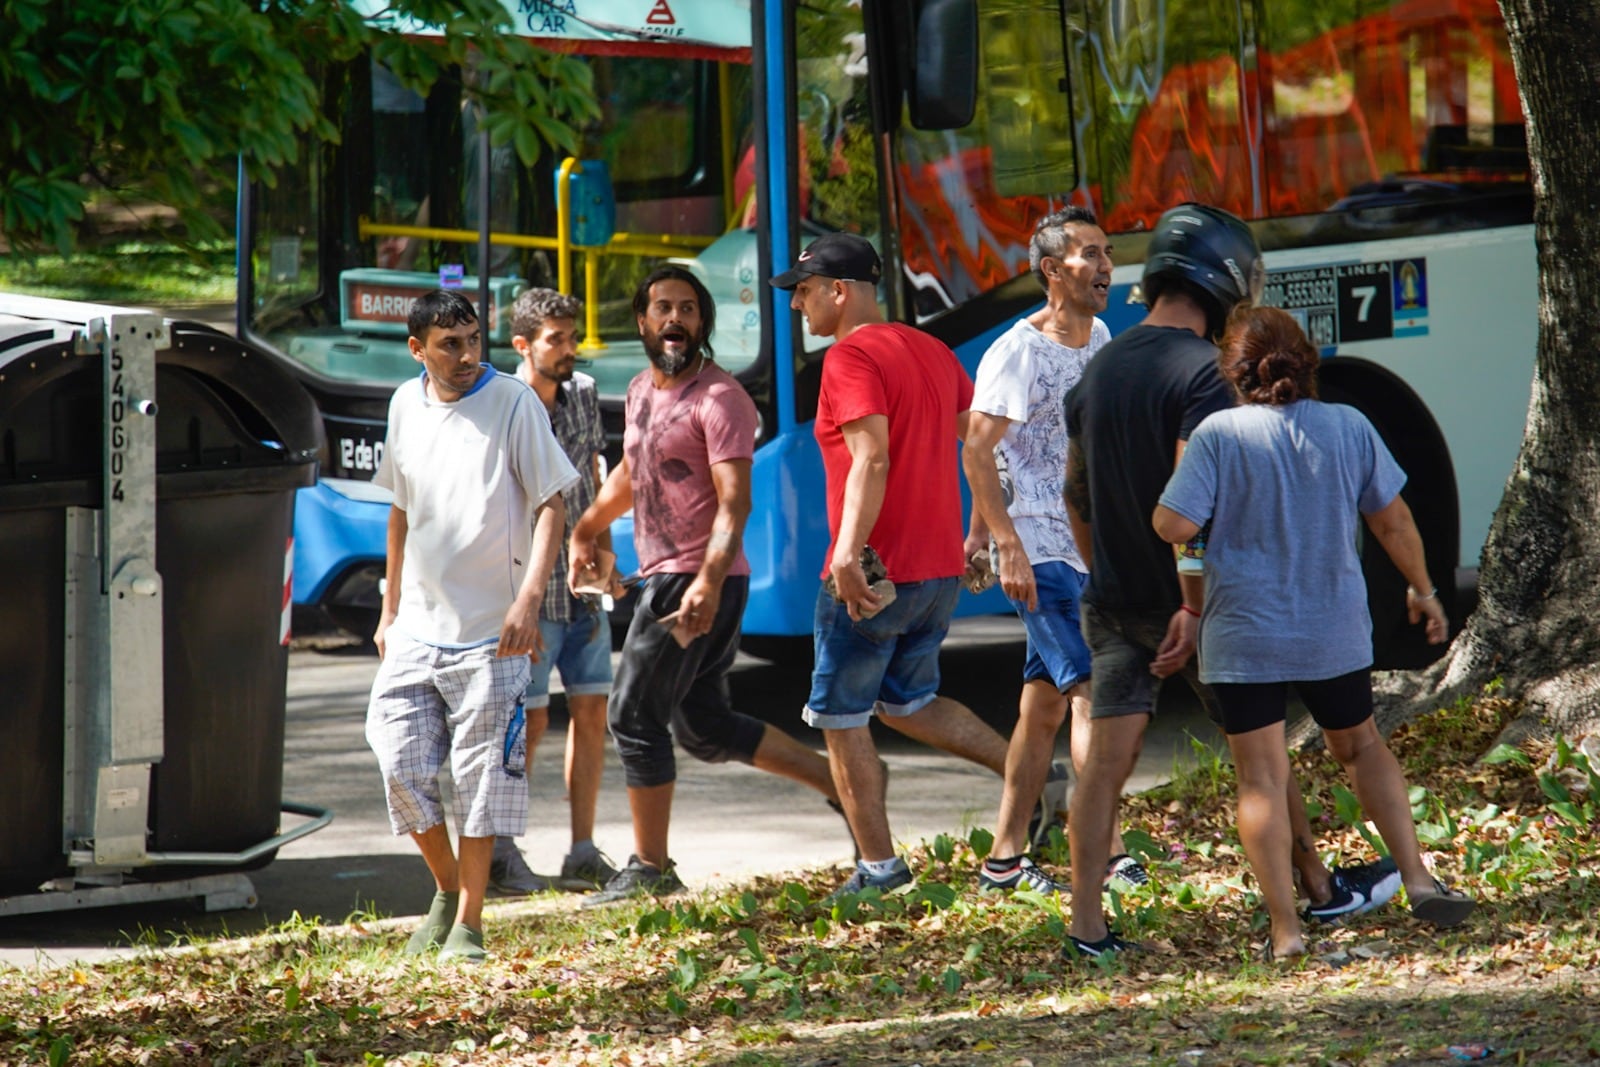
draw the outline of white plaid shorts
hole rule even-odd
[[[516,836],[525,831],[528,802],[527,780],[507,771],[506,740],[513,713],[530,677],[528,656],[497,657],[494,643],[466,649],[437,648],[389,631],[386,653],[372,686],[365,735],[381,766],[392,828],[396,836],[424,831],[445,821],[439,778],[447,757],[453,781],[457,832],[466,837]],[[520,745],[514,761],[519,772],[524,758]]]

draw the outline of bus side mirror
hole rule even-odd
[[[912,127],[923,130],[944,130],[964,127],[972,121],[976,111],[979,38],[976,0],[911,0],[914,30],[911,48],[911,68],[906,83],[909,99],[909,116]]]

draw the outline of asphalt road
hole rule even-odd
[[[408,838],[395,838],[388,828],[377,765],[363,738],[364,708],[377,661],[369,647],[324,651],[298,649],[290,653],[284,797],[335,812],[331,826],[283,848],[273,863],[249,874],[259,901],[257,908],[206,914],[192,899],[0,918],[0,966],[32,967],[101,959],[128,952],[137,943],[167,945],[183,934],[249,933],[298,915],[337,924],[358,911],[406,917],[423,911],[432,894],[431,880]],[[813,792],[741,765],[705,765],[681,756],[672,831],[672,854],[691,889],[751,876],[837,863],[843,879],[852,851],[844,823]],[[890,821],[898,840],[913,842],[938,834],[991,825],[999,798],[999,779],[982,769],[887,734],[881,744],[890,769]],[[1005,733],[1014,719],[1023,646],[1020,625],[1013,618],[959,621],[943,654],[944,692],[963,701]],[[730,680],[737,705],[821,748],[821,736],[798,721],[809,683],[809,650],[799,645],[785,662],[741,656]],[[530,781],[530,828],[521,843],[536,871],[555,871],[567,846],[567,818],[561,772],[565,720],[559,696]],[[1180,699],[1164,705],[1149,734],[1133,788],[1146,788],[1167,777],[1177,761],[1192,758],[1188,733],[1217,743],[1221,739],[1190,702]],[[620,767],[611,751],[600,798],[596,840],[615,860],[625,860],[632,843]],[[1066,759],[1065,736],[1056,749]]]

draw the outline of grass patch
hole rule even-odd
[[[138,305],[182,306],[234,301],[236,291],[234,245],[232,241],[204,243],[189,249],[158,242],[129,241],[88,252],[28,256],[15,253],[0,259],[0,291],[63,299]]]
[[[1493,1062],[1574,1063],[1600,1058],[1600,880],[1600,779],[1566,746],[1485,752],[1515,706],[1494,694],[1435,713],[1397,735],[1435,869],[1479,898],[1480,910],[1468,925],[1443,934],[1416,923],[1399,904],[1313,934],[1313,958],[1277,968],[1256,961],[1265,926],[1232,822],[1230,767],[1212,760],[1126,805],[1130,827],[1150,863],[1154,885],[1111,901],[1120,926],[1152,951],[1099,965],[1061,959],[1066,917],[1054,898],[978,895],[974,879],[989,833],[936,837],[911,852],[918,881],[887,896],[871,891],[826,909],[819,902],[843,876],[829,869],[790,879],[759,879],[728,890],[589,913],[564,896],[494,907],[489,916],[490,963],[477,968],[442,967],[399,954],[409,930],[363,917],[335,929],[298,921],[263,936],[82,968],[0,974],[0,1047],[25,1062],[731,1064],[1311,1064],[1446,1063],[1486,1046]],[[1297,765],[1331,856],[1351,860],[1371,854],[1358,819],[1341,800],[1332,761],[1316,755]],[[1055,841],[1045,860],[1064,865],[1064,846]]]

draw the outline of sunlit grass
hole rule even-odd
[[[234,301],[236,289],[233,242],[210,242],[187,250],[171,244],[130,241],[87,252],[30,256],[14,253],[0,258],[0,291],[53,298],[128,305],[172,307]]]
[[[985,829],[935,837],[908,851],[918,881],[885,897],[871,891],[828,907],[821,900],[844,876],[837,868],[590,912],[559,893],[490,909],[488,964],[466,969],[401,955],[408,929],[364,914],[335,929],[300,919],[261,936],[75,969],[0,973],[0,1046],[27,1062],[396,1063],[869,1063],[1340,1064],[1449,1062],[1490,1046],[1496,1062],[1569,1063],[1600,1057],[1600,880],[1600,775],[1565,744],[1494,749],[1492,741],[1517,706],[1494,692],[1425,717],[1396,735],[1434,869],[1477,897],[1481,909],[1465,927],[1439,932],[1412,920],[1402,900],[1339,927],[1314,929],[1312,957],[1280,966],[1259,961],[1264,918],[1233,827],[1231,767],[1210,758],[1125,806],[1129,844],[1148,860],[1154,885],[1107,901],[1121,931],[1148,946],[1136,957],[1089,963],[1062,958],[1068,907],[1056,898],[978,894],[976,868],[993,839]],[[1371,853],[1358,815],[1334,788],[1338,770],[1321,754],[1296,760],[1324,848],[1348,861]],[[1058,840],[1040,858],[1059,869],[1068,857]]]

